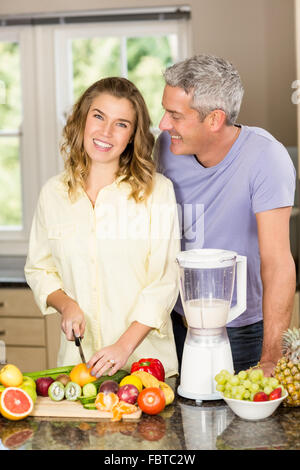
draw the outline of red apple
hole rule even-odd
[[[269,400],[274,400],[280,398],[281,398],[282,394],[282,389],[279,387],[275,389],[269,394]]]
[[[121,400],[131,404],[135,404],[137,401],[137,397],[138,399],[139,392],[136,386],[132,384],[127,384],[120,387],[117,393],[119,400]]]
[[[48,396],[48,389],[49,387],[54,381],[55,380],[50,377],[43,377],[36,379],[36,389],[37,395],[43,396],[46,397]]]
[[[255,402],[257,402],[268,401],[269,399],[268,395],[262,391],[258,392],[254,395],[253,400]]]

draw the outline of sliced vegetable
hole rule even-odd
[[[52,369],[50,369],[26,373],[22,374],[34,379],[35,380],[40,377],[50,377],[54,379],[56,379],[59,375],[64,374],[69,374],[74,367],[74,365],[70,365],[72,366],[64,366]]]
[[[81,395],[81,386],[76,383],[71,381],[70,383],[69,381],[65,388],[64,393],[65,398],[70,401],[76,401]]]
[[[97,395],[89,397],[85,397],[83,396],[79,397],[79,401],[80,401],[82,405],[93,403],[95,402]]]
[[[89,384],[85,384],[82,389],[82,393],[84,397],[92,397],[97,395],[97,388],[95,384],[93,383],[87,383]]]
[[[96,410],[97,409],[95,404],[93,403],[86,403],[88,404],[84,404],[83,407],[86,409],[92,410]]]
[[[61,401],[64,397],[64,392],[65,392],[63,384],[61,382],[55,381],[49,386],[48,390],[48,394],[51,399],[55,401]]]
[[[165,397],[163,392],[160,388],[154,387],[144,388],[139,394],[138,397],[138,405],[143,412],[150,415],[155,415],[161,412],[165,407],[166,402]]]

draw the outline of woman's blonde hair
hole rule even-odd
[[[84,148],[84,133],[87,115],[93,101],[100,93],[107,93],[118,98],[125,98],[131,102],[135,111],[135,125],[132,137],[126,148],[120,156],[119,169],[116,177],[123,176],[122,181],[130,183],[131,189],[130,196],[134,198],[136,202],[144,201],[148,197],[152,190],[155,167],[152,157],[152,152],[154,144],[154,137],[150,131],[151,120],[144,100],[141,94],[134,84],[125,78],[115,77],[109,77],[97,81],[86,90],[75,104],[63,130],[63,142],[61,146],[61,151],[65,160],[65,182],[67,183],[69,196],[72,201],[76,201],[78,190],[85,187],[85,183],[90,169],[90,159]]]

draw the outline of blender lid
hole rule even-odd
[[[193,250],[182,251],[178,254],[176,259],[181,267],[186,268],[222,268],[232,266],[236,260],[237,253],[233,251],[218,249],[191,249]]]

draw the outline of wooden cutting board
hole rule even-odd
[[[38,396],[30,416],[37,417],[79,418],[96,420],[109,419],[113,416],[111,412],[96,410],[91,410],[85,409],[79,401],[72,402],[64,399],[63,401],[56,402],[47,397],[42,397]],[[138,420],[141,416],[142,412],[139,408],[135,413],[125,414],[122,417],[123,420]]]

